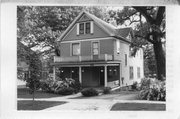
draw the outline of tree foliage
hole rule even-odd
[[[124,7],[124,9],[120,11],[111,11],[111,17],[115,17],[116,20],[118,24],[123,24],[130,25],[135,27],[134,32],[135,30],[135,39],[132,45],[135,50],[135,51],[139,48],[137,47],[142,47],[147,44],[150,43],[153,45],[153,48],[155,56],[157,69],[158,78],[159,80],[163,80],[162,76],[163,77],[165,77],[165,53],[163,47],[163,40],[165,40],[165,35],[166,31],[165,26],[165,7],[150,7],[152,6],[145,7],[141,7],[135,6],[137,7]]]
[[[18,6],[17,11],[17,23],[18,31],[17,29],[18,36],[18,40],[19,40],[25,43],[30,48],[34,48],[38,49],[40,54],[49,54],[54,48],[55,50],[56,55],[59,55],[59,47],[56,41],[62,33],[78,15],[82,10],[88,11],[103,19],[105,16],[101,13],[106,11],[104,7],[94,7],[88,6],[89,7],[74,6]]]

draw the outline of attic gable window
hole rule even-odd
[[[90,22],[87,22],[85,26],[86,26],[86,34],[89,34],[90,32]]]
[[[84,23],[80,23],[79,33],[82,34],[84,34]]]
[[[93,21],[87,21],[89,22],[77,23],[78,27],[77,25],[77,35],[78,35],[81,34],[79,35],[84,34],[88,34],[93,33]]]

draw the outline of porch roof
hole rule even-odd
[[[118,65],[122,62],[120,61],[103,61],[97,62],[93,61],[95,62],[65,62],[55,63],[51,63],[51,65],[59,67],[70,67],[85,66],[96,66],[111,65]]]

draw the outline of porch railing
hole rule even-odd
[[[99,54],[95,60],[92,55],[88,56],[71,56],[67,57],[69,56],[65,57],[54,56],[54,62],[76,62],[91,61],[109,61],[113,60],[113,55],[105,54],[100,54],[100,56]]]

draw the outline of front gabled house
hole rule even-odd
[[[138,50],[135,57],[130,55],[130,47],[131,39],[133,35],[133,32],[131,28],[118,28],[106,22],[87,12],[83,11],[77,17],[62,34],[58,41],[60,48],[60,56],[55,56],[53,65],[54,67],[54,80],[56,75],[55,73],[59,72],[61,78],[72,78],[79,81],[83,87],[112,87],[110,88],[121,87],[131,85],[136,81],[139,82],[144,75],[143,64],[143,49]]]

